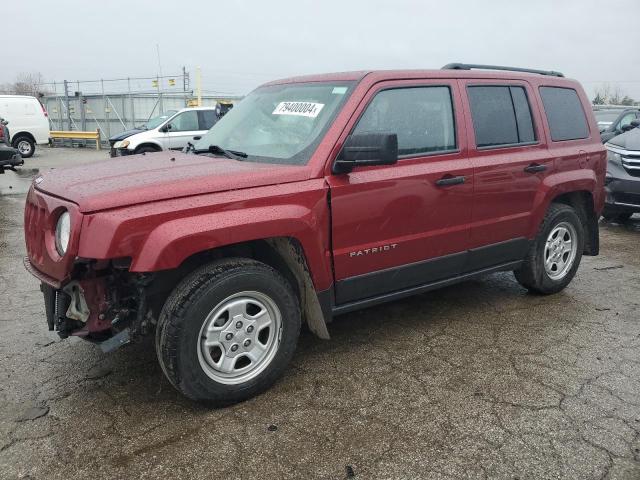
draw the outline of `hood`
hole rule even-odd
[[[147,131],[143,129],[136,128],[134,129],[125,131],[118,134],[114,135],[109,138],[109,142],[114,142],[123,140],[138,133],[145,131]]]
[[[48,171],[35,179],[36,189],[66,199],[78,204],[81,212],[89,212],[181,197],[305,180],[310,178],[310,169],[305,166],[263,164],[206,156],[166,151],[156,153],[126,156],[69,168]]]
[[[640,128],[635,128],[625,133],[611,139],[608,143],[614,146],[619,147],[626,150],[640,151]]]

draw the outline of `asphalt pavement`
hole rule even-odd
[[[24,194],[0,195],[0,479],[149,479],[166,478],[199,479],[344,479],[640,479],[640,219],[625,225],[601,224],[602,253],[597,257],[584,257],[576,278],[564,292],[546,297],[528,294],[507,272],[339,317],[328,327],[333,340],[322,341],[305,332],[287,374],[271,390],[247,402],[223,409],[207,409],[180,396],[163,377],[150,340],[104,355],[95,345],[76,339],[61,340],[47,329],[39,284],[21,265],[25,251],[22,231]],[[25,167],[48,168],[107,158],[106,152],[44,148]]]

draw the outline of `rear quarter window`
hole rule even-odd
[[[562,141],[589,138],[589,131],[587,121],[581,102],[577,93],[574,89],[562,87],[540,87],[539,89],[550,130],[552,141]]]

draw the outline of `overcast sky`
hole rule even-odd
[[[110,0],[106,3],[83,0],[20,0],[3,2],[0,83],[13,81],[18,72],[40,72],[49,81],[147,76],[158,74],[158,43],[163,74],[176,74],[184,65],[194,78],[196,66],[201,66],[204,90],[243,94],[265,81],[290,75],[349,70],[403,68],[437,68],[452,61],[508,65],[557,70],[581,81],[590,95],[595,87],[605,82],[640,100],[640,50],[638,46],[638,27],[640,19],[640,0],[480,0],[428,1],[406,0],[256,0],[252,1],[160,0]]]

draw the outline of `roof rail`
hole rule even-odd
[[[532,73],[551,76],[564,77],[563,73],[555,71],[551,71],[504,66],[490,65],[476,64],[454,63],[450,63],[442,67],[442,69],[461,70],[481,69],[492,70],[512,71],[517,72]]]

